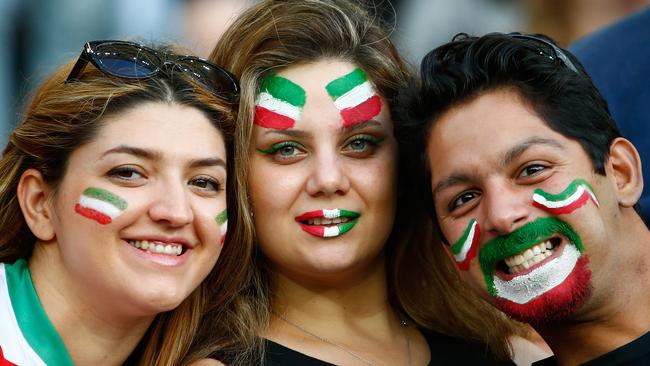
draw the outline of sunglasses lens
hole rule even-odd
[[[193,79],[206,87],[215,94],[228,101],[236,101],[239,95],[238,85],[233,76],[221,69],[209,63],[199,59],[189,57],[185,57],[177,61],[177,68],[181,70],[184,74],[188,75]]]
[[[95,50],[94,57],[99,66],[103,71],[118,77],[127,78],[144,78],[152,76],[158,71],[157,65],[159,62],[156,56],[148,50],[129,44],[112,43],[99,46]]]

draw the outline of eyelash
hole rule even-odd
[[[301,144],[295,141],[283,141],[272,145],[269,149],[263,150],[265,149],[258,149],[258,151],[266,155],[270,155],[277,160],[288,160],[295,157],[295,149],[296,150],[302,150],[305,148]],[[288,147],[293,148],[292,152],[294,152],[294,154],[288,155],[284,155],[280,154],[281,150]]]
[[[223,187],[220,181],[217,180],[211,177],[205,176],[200,176],[190,180],[190,183],[194,183],[200,181],[205,182],[213,186],[215,188],[211,191],[218,192],[223,191]],[[207,188],[201,187],[196,186],[201,190],[206,192]]]
[[[120,180],[128,182],[133,181],[140,178],[146,178],[139,170],[134,167],[130,166],[120,166],[110,170],[107,174],[109,177]],[[131,177],[124,176],[124,173],[134,173],[140,176],[135,178]]]
[[[362,154],[368,153],[368,155],[373,153],[375,149],[383,140],[383,138],[377,138],[377,137],[365,134],[360,134],[352,137],[348,140],[349,142],[344,146],[349,147],[355,142],[362,141],[370,145],[371,146],[364,146],[364,151],[358,150],[352,150],[353,153]]]
[[[137,169],[133,167],[129,166],[122,166],[111,169],[107,174],[107,176],[125,183],[136,183],[137,180],[142,179],[146,179],[147,177]],[[204,187],[194,186],[203,191],[210,191],[219,192],[224,190],[222,183],[218,180],[208,176],[199,176],[191,179],[187,184],[191,184],[202,181],[213,186],[215,189],[207,189]],[[137,174],[137,177],[124,177],[125,173]]]

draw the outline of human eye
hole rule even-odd
[[[518,175],[523,178],[533,177],[538,175],[547,170],[548,166],[538,163],[532,163],[534,164],[529,164],[523,167]]]
[[[142,179],[146,179],[144,174],[139,167],[131,166],[125,165],[127,166],[119,166],[112,169],[107,172],[107,176],[112,179],[122,182],[133,183],[137,182]]]
[[[191,179],[188,184],[200,191],[208,193],[213,192],[218,192],[223,190],[223,186],[220,181],[212,177],[208,176],[198,176]]]
[[[479,195],[479,193],[475,191],[465,191],[455,197],[450,203],[447,209],[451,212],[461,208],[476,199]]]
[[[299,143],[295,141],[284,141],[275,144],[266,150],[262,149],[257,149],[262,153],[270,156],[274,159],[278,161],[290,161],[296,159],[300,157],[304,154],[304,147]]]
[[[344,147],[344,151],[351,154],[355,156],[362,157],[370,155],[375,151],[377,146],[383,141],[383,139],[371,135],[363,134],[359,134],[351,137],[346,143]]]

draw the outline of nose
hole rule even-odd
[[[484,205],[486,221],[483,223],[485,231],[494,235],[504,235],[508,234],[527,223],[530,217],[532,207],[532,195],[528,195],[522,190],[515,187],[511,187],[506,184],[494,184],[483,193],[486,204]]]
[[[350,183],[347,170],[341,157],[333,151],[316,153],[313,160],[312,170],[306,186],[307,193],[313,196],[329,196],[338,194],[341,195],[346,194],[350,188]]]
[[[149,210],[149,216],[153,221],[162,223],[174,227],[181,227],[190,223],[193,221],[193,212],[191,207],[187,189],[185,184],[181,182],[175,183],[162,183],[159,190],[156,192]]]

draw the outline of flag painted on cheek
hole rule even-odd
[[[381,99],[377,94],[373,86],[367,79],[365,72],[362,69],[358,68],[350,73],[329,83],[326,87],[327,92],[332,98],[343,119],[343,126],[346,128],[356,124],[368,121],[380,113],[382,105]]]
[[[263,80],[256,106],[254,123],[261,127],[281,130],[291,128],[299,118],[306,101],[305,91],[300,86],[285,78],[272,75]]]
[[[216,222],[220,225],[220,233],[221,237],[220,241],[222,245],[224,244],[226,236],[227,230],[227,208],[220,213],[215,218]]]
[[[460,269],[465,271],[469,269],[470,263],[477,253],[478,242],[480,234],[480,227],[476,219],[471,219],[463,235],[456,243],[451,246],[452,253]]]
[[[109,224],[127,208],[127,202],[118,196],[106,190],[100,188],[90,187],[83,191],[78,203],[75,206],[75,211],[81,215],[96,221],[103,225]]]
[[[533,204],[534,206],[545,210],[553,215],[568,214],[581,207],[590,200],[594,203],[596,207],[599,207],[599,203],[594,193],[592,188],[586,180],[582,179],[576,179],[562,192],[558,194],[551,194],[546,192],[539,188],[534,191],[533,198]]]

